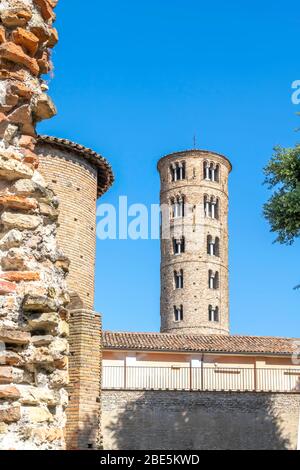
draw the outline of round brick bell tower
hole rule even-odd
[[[56,193],[60,201],[60,207],[58,235],[58,243],[70,261],[70,270],[68,278],[68,284],[70,291],[76,292],[82,301],[85,308],[93,309],[94,303],[94,283],[96,248],[96,200],[109,189],[114,179],[111,167],[103,157],[90,149],[65,139],[44,136],[40,136],[38,142],[36,150],[40,157],[40,171],[49,185]]]
[[[189,334],[229,334],[229,300],[228,277],[228,177],[232,167],[228,159],[217,153],[201,150],[190,150],[167,155],[157,162],[161,180],[161,189],[160,198],[163,216],[161,235],[161,332]]]

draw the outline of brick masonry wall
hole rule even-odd
[[[96,246],[96,210],[97,188],[97,170],[89,163],[85,161],[74,152],[68,152],[49,144],[39,144],[36,149],[40,157],[40,170],[49,185],[56,193],[60,201],[60,207],[58,235],[58,241],[64,252],[70,260],[70,267],[68,279],[69,290],[75,291],[79,294],[86,308],[92,309],[94,304],[94,281]]]
[[[161,331],[172,333],[227,334],[229,330],[228,254],[228,177],[231,167],[227,159],[217,154],[201,151],[190,151],[167,156],[160,160],[158,164],[161,180],[161,188],[160,199],[162,205],[169,206],[172,199],[177,196],[184,196],[185,202],[185,218],[171,220],[170,238],[163,237],[161,241]],[[212,219],[204,216],[204,198],[205,194],[219,198],[219,220]],[[219,182],[206,181],[203,177],[203,165],[205,160],[220,165],[220,178]],[[171,182],[170,165],[185,162],[186,168],[186,179],[175,182]],[[208,235],[220,238],[220,257],[207,255],[207,239]],[[172,237],[181,238],[183,234],[185,238],[185,253],[178,256],[173,255]],[[208,288],[208,273],[210,269],[219,272],[219,289],[213,290]],[[183,270],[184,278],[184,289],[175,289],[174,280],[174,271]],[[209,305],[219,308],[219,322],[209,322],[208,313]],[[174,322],[174,306],[183,305],[183,322]]]
[[[67,420],[66,435],[67,449],[71,450],[82,449],[96,449],[101,445],[100,438],[100,393],[102,358],[101,335],[101,317],[90,310],[79,309],[71,311],[70,326],[70,335],[69,339],[70,347],[69,374],[70,379],[69,396],[69,404],[67,410]]]
[[[300,394],[294,394],[198,392],[132,391],[103,390],[102,395],[102,428],[104,449],[109,450],[265,450],[296,449],[300,403]]]

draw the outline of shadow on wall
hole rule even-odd
[[[85,414],[84,418],[80,418],[82,419],[78,430],[77,428],[71,433],[69,430],[67,441],[67,450],[101,450],[102,447],[99,424],[99,413],[94,412]]]
[[[115,390],[110,399],[108,391],[103,395],[103,445],[106,450],[229,450],[287,450],[296,448],[297,434],[297,427],[299,412],[299,401],[297,396],[277,396],[265,394],[198,393],[180,392],[120,392],[120,397]],[[137,399],[132,399],[133,395],[139,395]]]

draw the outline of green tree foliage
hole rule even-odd
[[[266,178],[265,183],[274,191],[268,202],[264,206],[264,215],[269,222],[271,227],[271,231],[277,234],[276,241],[282,244],[292,244],[296,238],[300,236],[300,144],[296,144],[295,148],[288,148],[276,147],[272,158],[264,170]]]

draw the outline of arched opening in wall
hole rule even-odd
[[[215,245],[214,243],[215,249],[215,256],[220,257],[220,241],[219,237],[216,237],[215,240]]]
[[[212,255],[214,254],[214,246],[213,239],[211,235],[208,235],[207,238],[207,254]]]
[[[174,306],[174,320],[177,324],[178,323],[182,321],[183,321],[183,305],[178,306],[180,307]]]
[[[185,252],[185,238],[183,237],[179,239],[177,239],[173,238],[173,254],[175,255],[179,255]]]
[[[210,304],[208,308],[208,318],[209,322],[215,322],[215,323],[219,322],[219,308],[218,306],[214,307]]]
[[[219,216],[220,204],[219,199],[218,197],[215,201],[214,206],[215,206],[214,217],[215,219],[219,220]]]
[[[174,281],[175,289],[183,289],[183,271],[182,269],[178,271],[175,270],[174,273]]]
[[[219,183],[220,181],[220,166],[218,163],[215,168],[215,182]]]
[[[209,163],[205,160],[203,163],[203,179],[208,180],[209,180]]]

